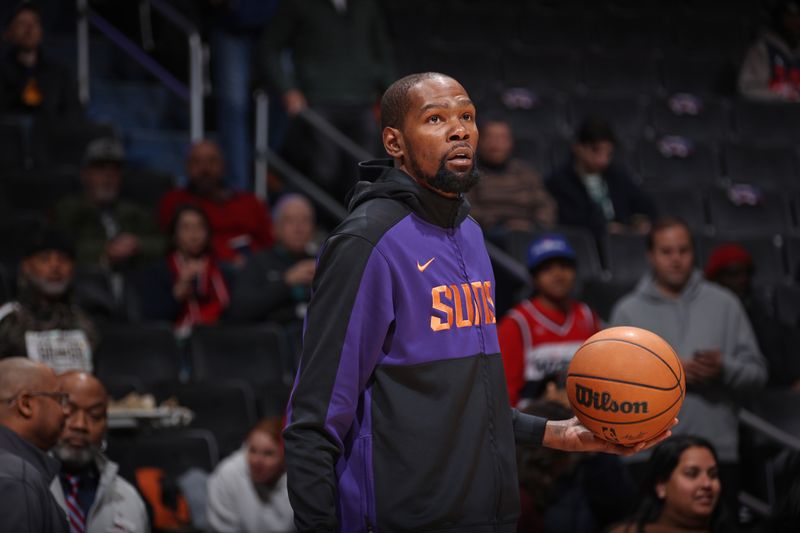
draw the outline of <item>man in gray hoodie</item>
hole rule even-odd
[[[743,397],[763,386],[767,379],[767,365],[759,349],[750,324],[739,300],[728,290],[704,280],[702,274],[694,268],[694,246],[688,227],[680,220],[668,218],[655,223],[647,239],[647,257],[652,271],[645,274],[634,290],[619,301],[612,312],[611,324],[615,326],[635,326],[653,331],[670,343],[682,360],[686,374],[687,394],[679,416],[681,423],[674,432],[703,436],[715,446],[720,460],[720,474],[724,493],[734,502],[738,491],[738,431],[737,408]],[[634,460],[647,459],[639,455]]]

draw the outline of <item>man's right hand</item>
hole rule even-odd
[[[296,115],[307,106],[307,102],[302,92],[296,89],[293,89],[286,92],[283,96],[283,101],[288,114],[292,117]]]

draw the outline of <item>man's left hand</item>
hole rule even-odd
[[[546,426],[543,445],[550,448],[573,452],[601,452],[619,455],[629,456],[652,447],[670,436],[672,427],[678,423],[677,418],[673,421],[672,425],[663,432],[649,440],[627,446],[606,441],[596,436],[587,428],[581,424],[577,417],[566,420],[558,421],[548,421]]]

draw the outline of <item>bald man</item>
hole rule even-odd
[[[48,486],[59,471],[59,462],[45,453],[55,444],[64,425],[67,405],[67,395],[61,390],[54,371],[46,366],[26,358],[12,357],[0,361],[0,496],[0,522],[2,530],[16,533],[69,532],[64,513],[48,490]]]
[[[236,278],[233,290],[229,315],[233,320],[254,321],[270,320],[285,323],[294,321],[302,322],[310,295],[310,288],[317,265],[312,254],[316,229],[314,208],[307,198],[299,194],[289,194],[282,197],[274,206],[274,231],[276,243],[272,249],[264,250],[253,255]]]
[[[239,192],[225,188],[223,181],[225,170],[225,163],[221,149],[215,142],[208,140],[200,140],[192,146],[187,157],[186,168],[187,177],[189,182],[187,188],[177,188],[166,193],[161,199],[159,205],[159,222],[162,228],[167,230],[176,209],[183,204],[192,204],[200,207],[207,213],[212,229],[212,246],[217,258],[222,261],[242,264],[249,253],[272,245],[273,241],[271,222],[268,209],[263,202],[250,192]]]
[[[90,533],[99,533],[108,531],[143,532],[149,531],[146,507],[134,487],[118,475],[118,465],[106,458],[103,452],[107,427],[108,394],[100,381],[92,375],[81,372],[68,372],[58,377],[61,388],[69,397],[69,411],[63,431],[53,452],[62,464],[61,473],[51,484],[50,489],[55,499],[67,514],[74,530]]]

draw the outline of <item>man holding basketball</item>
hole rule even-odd
[[[478,138],[474,106],[460,83],[440,73],[410,75],[392,84],[381,101],[384,147],[393,160],[361,164],[379,177],[372,182],[359,182],[351,201],[349,217],[329,236],[320,253],[307,319],[302,358],[288,412],[288,426],[284,433],[290,497],[299,531],[402,531],[515,532],[519,503],[515,463],[515,441],[570,450],[630,454],[668,436],[667,432],[650,443],[627,449],[597,439],[575,419],[555,422],[521,414],[509,407],[496,330],[494,279],[480,228],[469,216],[464,194],[478,179],[474,158]]]

